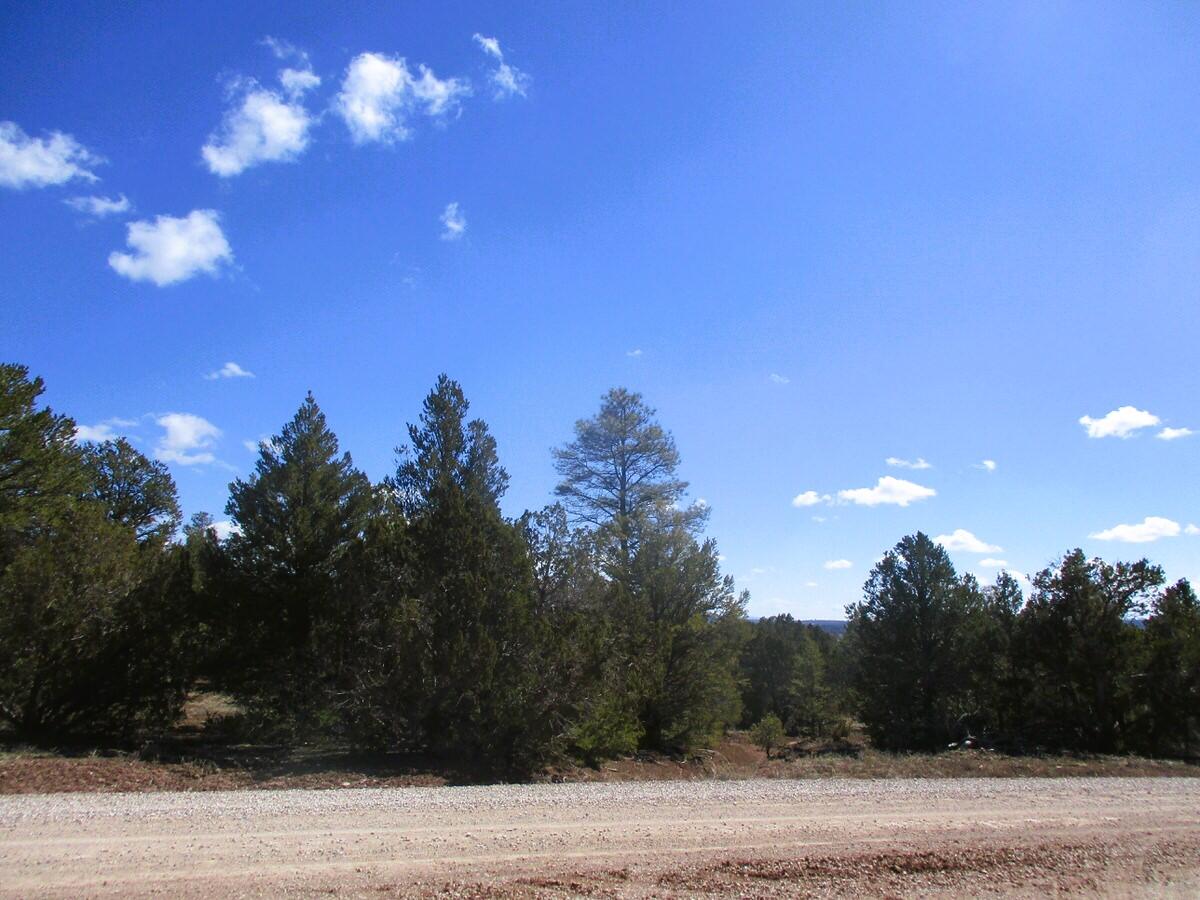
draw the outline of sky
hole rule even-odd
[[[45,378],[47,402],[78,421],[81,441],[122,434],[171,468],[185,512],[223,515],[230,480],[252,472],[258,440],[277,433],[311,389],[355,463],[380,480],[439,372],[455,377],[495,435],[512,484],[502,506],[509,516],[551,502],[556,478],[550,453],[615,385],[641,392],[677,441],[692,500],[710,505],[709,531],[755,614],[840,619],[883,551],[919,529],[944,542],[958,567],[991,582],[999,568],[1032,575],[1075,546],[1108,560],[1151,558],[1172,578],[1200,579],[1200,166],[1200,18],[1189,4],[1024,3],[968,4],[259,4],[4,4],[0,19],[0,357]]]

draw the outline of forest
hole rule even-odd
[[[883,751],[936,751],[967,741],[1013,753],[1074,751],[1192,757],[1200,716],[1200,606],[1188,581],[1169,583],[1150,561],[1107,562],[1071,549],[1032,577],[1026,589],[1008,572],[989,585],[956,571],[946,550],[922,533],[902,537],[874,566],[839,638],[785,615],[752,620],[706,529],[708,507],[688,502],[675,441],[639,394],[613,388],[554,453],[556,503],[513,519],[500,512],[508,480],[487,423],[472,417],[461,386],[443,374],[427,396],[389,477],[375,484],[353,465],[311,393],[274,438],[262,442],[253,472],[232,482],[225,512],[236,528],[222,540],[205,513],[184,522],[170,473],[127,441],[79,442],[74,421],[42,404],[43,382],[22,365],[0,364],[0,730],[35,745],[65,740],[135,741],[168,730],[199,683],[234,699],[247,733],[282,743],[323,742],[375,750],[414,750],[520,775],[561,757],[588,764],[639,752],[687,754],[710,745],[729,729],[749,728],[769,746],[789,736],[835,739],[858,727]]]

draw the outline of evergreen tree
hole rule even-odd
[[[139,541],[155,540],[161,543],[171,538],[178,527],[181,518],[175,485],[165,465],[148,459],[123,438],[89,445],[83,449],[83,461],[88,471],[90,482],[89,496],[101,503],[112,520],[134,529]]]
[[[354,467],[349,453],[339,454],[338,441],[310,392],[292,420],[284,426],[280,435],[262,444],[253,476],[233,482],[226,511],[238,529],[227,542],[234,573],[233,602],[237,610],[236,641],[244,651],[235,689],[245,700],[279,721],[310,728],[346,669],[349,649],[345,635],[353,618],[340,589],[346,559],[363,536],[374,502],[369,480]]]
[[[1146,561],[1110,564],[1098,559],[1088,559],[1078,548],[1065,556],[1056,567],[1046,569],[1034,576],[1031,596],[1020,616],[1017,657],[1032,686],[1023,708],[1026,731],[1035,742],[1074,749],[1111,752],[1126,744],[1134,700],[1132,677],[1137,668],[1141,636],[1128,617],[1145,612],[1147,595],[1164,581],[1162,570]]]
[[[1180,580],[1156,598],[1146,626],[1147,657],[1143,691],[1149,708],[1151,747],[1157,753],[1180,754],[1190,759],[1193,755],[1195,729],[1200,723],[1200,602],[1187,580]]]
[[[904,538],[874,567],[864,588],[864,600],[848,607],[847,649],[852,655],[853,676],[862,719],[877,746],[893,749],[934,749],[959,736],[961,716],[971,710],[971,624],[981,600],[972,582],[960,581],[945,549],[920,532]]]
[[[403,453],[393,485],[410,517],[418,637],[414,649],[416,670],[409,696],[396,696],[397,703],[416,705],[408,719],[419,723],[427,745],[436,751],[509,768],[528,767],[545,753],[552,735],[547,717],[541,714],[544,693],[540,670],[540,624],[533,615],[533,568],[520,528],[502,518],[497,503],[508,481],[497,460],[494,440],[481,420],[465,423],[468,405],[459,385],[443,375],[425,402],[420,424],[409,427],[411,449]]]

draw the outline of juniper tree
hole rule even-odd
[[[139,541],[155,540],[161,542],[169,539],[178,528],[181,517],[175,485],[165,465],[147,458],[139,452],[123,437],[113,441],[91,444],[83,449],[83,461],[88,471],[90,482],[88,494],[105,508],[110,519],[134,529]]]

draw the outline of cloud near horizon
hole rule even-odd
[[[950,534],[939,535],[934,538],[935,542],[950,551],[958,551],[981,554],[1002,552],[1003,548],[983,541],[966,529],[959,528]]]
[[[202,417],[188,413],[168,413],[156,418],[156,423],[165,430],[154,450],[155,459],[165,462],[171,462],[186,466],[211,463],[216,460],[210,448],[222,434],[221,430]]]
[[[1140,523],[1134,524],[1120,524],[1108,529],[1088,535],[1093,539],[1104,541],[1113,541],[1125,543],[1149,543],[1164,538],[1179,536],[1182,527],[1175,521],[1163,517],[1149,516]]]

